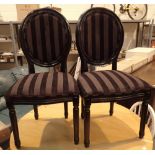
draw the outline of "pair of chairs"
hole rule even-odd
[[[91,103],[100,102],[110,102],[110,115],[113,115],[113,110],[114,102],[118,102],[122,100],[127,100],[132,98],[142,100],[143,100],[139,136],[141,139],[144,135],[147,107],[150,100],[150,92],[151,86],[145,82],[137,78],[123,72],[117,71],[117,59],[123,43],[124,37],[124,31],[120,20],[112,11],[102,8],[93,8],[88,10],[83,14],[81,16],[77,24],[76,31],[76,41],[77,47],[81,60],[81,74],[76,82],[72,76],[68,74],[66,64],[67,60],[67,56],[70,50],[71,42],[71,35],[69,26],[67,21],[60,13],[48,8],[35,10],[26,17],[21,26],[20,31],[20,40],[22,49],[28,61],[29,69],[30,74],[19,80],[13,85],[5,96],[8,109],[9,109],[10,118],[16,147],[19,148],[20,144],[19,134],[16,115],[14,105],[25,104],[34,105],[34,111],[35,119],[38,119],[38,110],[37,106],[41,104],[51,104],[64,102],[65,118],[68,117],[67,103],[71,101],[73,102],[74,141],[75,145],[79,143],[79,94],[81,95],[82,101],[82,111],[81,115],[84,120],[84,141],[85,147],[89,147],[90,141],[90,109]],[[61,64],[61,72],[35,73],[34,64],[45,67],[53,67],[58,64]],[[88,64],[97,65],[106,64],[112,62],[112,70],[88,72]]]

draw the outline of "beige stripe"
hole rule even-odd
[[[23,95],[29,95],[29,89],[32,79],[33,78],[35,74],[30,74],[24,84],[23,89]]]
[[[17,94],[18,88],[20,84],[24,78],[22,78],[18,80],[12,88],[10,95],[12,96],[16,96]]]
[[[59,71],[58,76],[57,88],[57,92],[59,95],[63,93],[63,78],[64,74],[60,72]]]
[[[90,73],[86,73],[86,74],[88,77],[92,82],[96,88],[98,92],[104,92],[103,87],[102,89],[101,85],[95,77],[95,76]]]
[[[121,92],[126,92],[126,88],[125,88],[123,83],[116,77],[114,73],[110,71],[106,71],[107,74],[116,82],[119,87]]]
[[[128,76],[125,75],[120,72],[112,70],[117,74],[119,75],[130,85],[128,86],[132,89],[130,90],[134,90],[135,89],[135,85],[133,83],[128,77]]]
[[[52,92],[51,94],[52,89],[53,77],[53,71],[52,73],[48,73],[48,77],[47,78],[45,92],[46,90],[45,94],[48,96],[51,96]]]
[[[92,94],[92,90],[87,81],[81,76],[78,78],[78,80],[83,88],[86,92],[88,94]]]
[[[103,75],[101,72],[96,72],[95,73],[99,75],[97,76],[101,76],[100,77],[104,82],[105,84],[111,92],[115,92],[115,89],[110,80],[104,75],[103,76],[104,72],[103,71]]]
[[[34,96],[39,96],[40,94],[40,89],[42,80],[44,73],[40,73],[37,78],[36,81],[34,88]]]
[[[69,73],[67,77],[68,77],[68,85],[69,89],[68,87],[69,91],[70,92],[72,93],[75,92],[74,79]]]

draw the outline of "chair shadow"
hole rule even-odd
[[[87,149],[100,149],[98,150],[107,149],[128,149],[134,145],[136,145],[136,144],[141,146],[145,145],[145,142],[144,142],[138,138],[138,133],[136,133],[133,129],[129,127],[127,123],[125,123],[121,120],[114,116],[104,115],[96,115],[98,116],[93,116],[91,117],[90,126],[90,138],[91,144],[89,148]],[[81,118],[79,121],[80,124],[79,135],[80,138],[79,145],[74,145],[73,124],[73,119],[55,118],[53,119],[41,119],[42,121],[46,121],[48,122],[44,128],[41,134],[43,134],[41,136],[40,143],[38,147],[30,147],[22,146],[21,149],[40,150],[84,150],[85,148],[83,142],[83,136],[84,138],[83,132],[83,128],[84,122]]]

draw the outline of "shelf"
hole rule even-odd
[[[0,43],[6,43],[4,42],[8,43],[11,43],[13,41],[10,39],[6,39],[8,40],[0,40]]]

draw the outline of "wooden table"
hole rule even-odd
[[[139,117],[132,112],[125,108],[119,105],[115,104],[115,111],[113,116],[109,116],[109,103],[104,104],[93,104],[91,107],[91,136],[90,134],[91,142],[91,146],[87,149],[98,149],[102,150],[106,149],[110,150],[115,149],[121,149],[126,150],[135,149],[152,149],[153,144],[151,135],[147,126],[145,132],[145,136],[142,140],[138,138],[139,128]],[[63,108],[63,104],[58,104],[43,106],[39,106],[39,113],[40,117],[39,120],[34,120],[33,111],[30,112],[23,117],[19,122],[19,127],[22,149],[45,149],[68,150],[73,149],[75,150],[80,149],[78,150],[85,149],[83,142],[83,120],[80,119],[80,140],[79,145],[74,145],[73,140],[73,132],[72,111],[72,103],[69,104],[69,118],[64,120],[63,112],[64,114]],[[14,143],[13,136],[11,133],[10,144],[10,149],[16,149]]]

